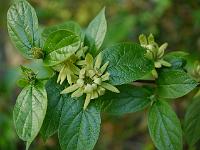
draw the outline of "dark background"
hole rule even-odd
[[[169,43],[168,51],[179,50],[183,50],[188,52],[192,55],[192,59],[198,59],[200,55],[200,0],[31,0],[29,1],[36,10],[41,26],[48,25],[52,25],[69,20],[75,20],[85,28],[89,22],[99,11],[104,6],[106,6],[106,13],[108,24],[108,31],[103,48],[116,42],[129,41],[138,42],[137,36],[142,33],[148,34],[152,32],[155,36],[157,41],[161,44],[165,42]],[[38,70],[42,69],[38,67],[41,62],[32,62],[25,60],[11,44],[7,33],[6,22],[6,14],[11,1],[9,0],[0,0],[0,150],[24,150],[24,143],[17,137],[13,126],[12,117],[12,111],[16,97],[21,90],[16,86],[16,81],[19,77],[20,73],[18,66],[21,64],[30,64]],[[155,149],[149,136],[147,128],[146,116],[146,112],[139,112],[137,113],[115,117],[103,114],[103,120],[100,137],[96,146],[95,145],[95,150],[153,150]],[[56,134],[55,136],[49,139],[45,145],[40,136],[35,140],[31,147],[32,150],[60,150]],[[181,120],[183,119],[187,105],[191,102],[187,96],[173,103],[173,106]],[[198,145],[190,150],[200,149],[200,144]],[[48,70],[41,73],[48,74]],[[185,143],[185,150],[189,149]]]

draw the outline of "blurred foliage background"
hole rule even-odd
[[[139,34],[144,33],[148,34],[153,33],[159,43],[169,42],[168,51],[181,50],[188,51],[191,55],[192,60],[200,58],[200,0],[29,0],[35,9],[38,15],[39,21],[42,26],[48,26],[63,22],[68,20],[72,20],[76,21],[82,25],[83,29],[87,26],[89,22],[99,11],[102,7],[106,6],[106,12],[108,23],[108,31],[104,43],[104,47],[117,42],[126,41],[131,41],[138,42],[137,38]],[[12,118],[12,110],[15,103],[15,100],[20,90],[16,85],[16,80],[20,77],[20,72],[18,66],[21,64],[29,64],[43,76],[47,75],[50,72],[47,68],[45,72],[41,72],[40,61],[32,62],[23,59],[16,49],[11,44],[7,33],[6,22],[6,14],[9,7],[12,2],[11,0],[0,0],[0,150],[24,150],[24,144],[16,135],[13,125]],[[123,116],[110,116],[103,114],[103,120],[100,138],[94,150],[153,150],[155,149],[149,136],[147,128],[146,116],[146,112],[139,112]],[[56,135],[44,143],[39,136],[32,145],[31,150],[60,150],[57,137]],[[185,113],[185,109],[189,103],[188,96],[179,101],[176,101],[173,105],[180,118],[183,119]],[[190,150],[200,149],[200,142]],[[190,148],[185,145],[186,150]]]

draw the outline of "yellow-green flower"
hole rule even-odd
[[[58,79],[57,78],[57,83],[58,83],[62,84],[67,77],[67,80],[70,85],[74,83],[75,83],[78,78],[78,77],[80,70],[76,63],[79,60],[83,57],[84,59],[85,55],[86,50],[87,52],[87,47],[83,47],[81,48],[74,54],[62,63],[54,67],[55,70],[59,72]]]
[[[154,61],[154,67],[157,68],[161,68],[162,66],[169,67],[171,66],[171,64],[163,59],[163,58],[165,51],[166,47],[167,49],[168,44],[166,43],[163,44],[159,47],[157,43],[156,43],[152,34],[151,34],[147,37],[143,34],[142,33],[139,37],[139,39],[141,46],[147,49],[146,56],[148,58]],[[153,71],[152,69],[152,73],[156,78],[158,77],[157,72],[155,69]]]
[[[102,61],[102,57],[101,52],[96,58],[96,60],[94,64],[94,60],[91,54],[88,53],[85,58],[85,60],[78,61],[77,63],[83,67],[79,72],[79,77],[76,82],[72,85],[68,87],[61,92],[61,94],[64,94],[73,92],[71,95],[71,97],[79,97],[83,95],[85,92],[86,96],[86,97],[84,105],[84,109],[86,109],[91,100],[94,99],[98,98],[99,96],[104,95],[106,89],[116,93],[119,93],[119,90],[117,88],[110,84],[105,81],[108,81],[109,79],[109,75],[111,75],[107,72],[106,71],[107,65],[108,67],[109,62],[107,62],[103,65],[101,67]]]

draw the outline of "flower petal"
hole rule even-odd
[[[78,84],[74,84],[64,89],[61,93],[61,94],[65,94],[70,93],[78,89],[79,87],[79,85]]]
[[[87,94],[86,97],[84,104],[83,110],[84,109],[85,110],[89,104],[91,99],[91,94]]]
[[[109,64],[108,60],[100,69],[100,73],[103,74],[106,70]]]
[[[120,91],[114,86],[108,83],[103,82],[101,85],[102,87],[106,89],[116,93],[120,93]]]
[[[96,58],[95,65],[94,67],[97,71],[100,67],[102,62],[102,53],[99,53]]]
[[[83,88],[78,88],[76,91],[71,94],[72,99],[74,97],[81,97],[83,94]]]
[[[102,81],[110,80],[109,79],[110,74],[108,72],[107,71],[105,74],[101,76]]]
[[[85,58],[86,61],[86,65],[87,69],[93,69],[93,63],[94,63],[92,55],[88,53]]]
[[[143,34],[142,33],[139,37],[140,44],[143,45],[147,45],[148,43],[147,44],[147,39],[145,35]]]
[[[98,92],[97,91],[93,91],[91,95],[91,99],[95,99],[98,98]]]

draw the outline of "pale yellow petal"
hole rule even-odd
[[[65,94],[70,93],[78,89],[79,87],[79,85],[78,84],[74,84],[64,89],[61,93],[61,94]]]
[[[76,62],[76,65],[82,66],[86,64],[86,61],[84,60],[80,60]]]
[[[149,44],[153,44],[155,42],[153,34],[151,33],[148,37],[148,42]]]
[[[163,66],[167,67],[171,67],[171,64],[168,62],[164,60],[160,60],[160,62]]]
[[[105,88],[104,88],[100,86],[98,86],[97,91],[100,96],[105,94]]]
[[[139,40],[141,45],[144,46],[142,45],[147,45],[147,39],[145,35],[144,34],[140,34],[142,35],[139,35]]]
[[[68,74],[67,68],[66,65],[62,72],[60,78],[60,84],[62,84],[66,78]]]
[[[83,88],[78,88],[76,91],[71,94],[72,99],[74,97],[81,97],[83,94]]]
[[[108,72],[107,71],[105,74],[101,76],[102,81],[110,80],[109,79],[110,74]]]
[[[84,109],[85,110],[89,104],[91,99],[91,94],[87,94],[86,97],[84,104],[83,110]]]
[[[74,82],[72,82],[72,77],[70,73],[67,73],[67,80],[70,85]]]
[[[87,69],[93,69],[93,65],[94,63],[92,55],[88,53],[85,58],[86,64]]]
[[[101,65],[102,61],[102,53],[99,53],[96,58],[95,64],[94,68],[97,69],[99,69]]]
[[[94,83],[99,84],[97,85],[101,85],[102,81],[102,79],[97,77],[94,78]]]
[[[77,82],[77,83],[81,88],[84,84],[84,80],[82,79],[78,79]]]
[[[86,72],[85,68],[84,68],[80,70],[79,77],[81,79],[85,78],[85,74]]]
[[[156,70],[157,69],[153,69],[151,72],[154,78],[158,78],[158,74]]]
[[[108,83],[102,82],[101,86],[106,89],[116,93],[120,93],[120,91],[114,86]]]
[[[88,70],[86,73],[87,76],[91,78],[95,76],[96,72],[95,71],[91,69],[92,70]]]
[[[80,69],[78,67],[71,63],[70,65],[70,69],[74,74],[78,75],[80,71]]]
[[[91,95],[91,99],[95,99],[98,98],[98,94],[97,91],[93,91]]]
[[[61,79],[61,75],[63,74],[63,70],[65,69],[65,66],[63,66],[60,71],[57,79],[57,83],[59,83]]]
[[[91,84],[87,84],[84,89],[84,93],[91,93],[93,90],[93,88]]]
[[[106,62],[100,69],[100,73],[103,74],[106,70],[109,64],[109,62]]]
[[[155,69],[156,68],[161,68],[162,65],[161,64],[158,60],[157,62],[154,62]]]

